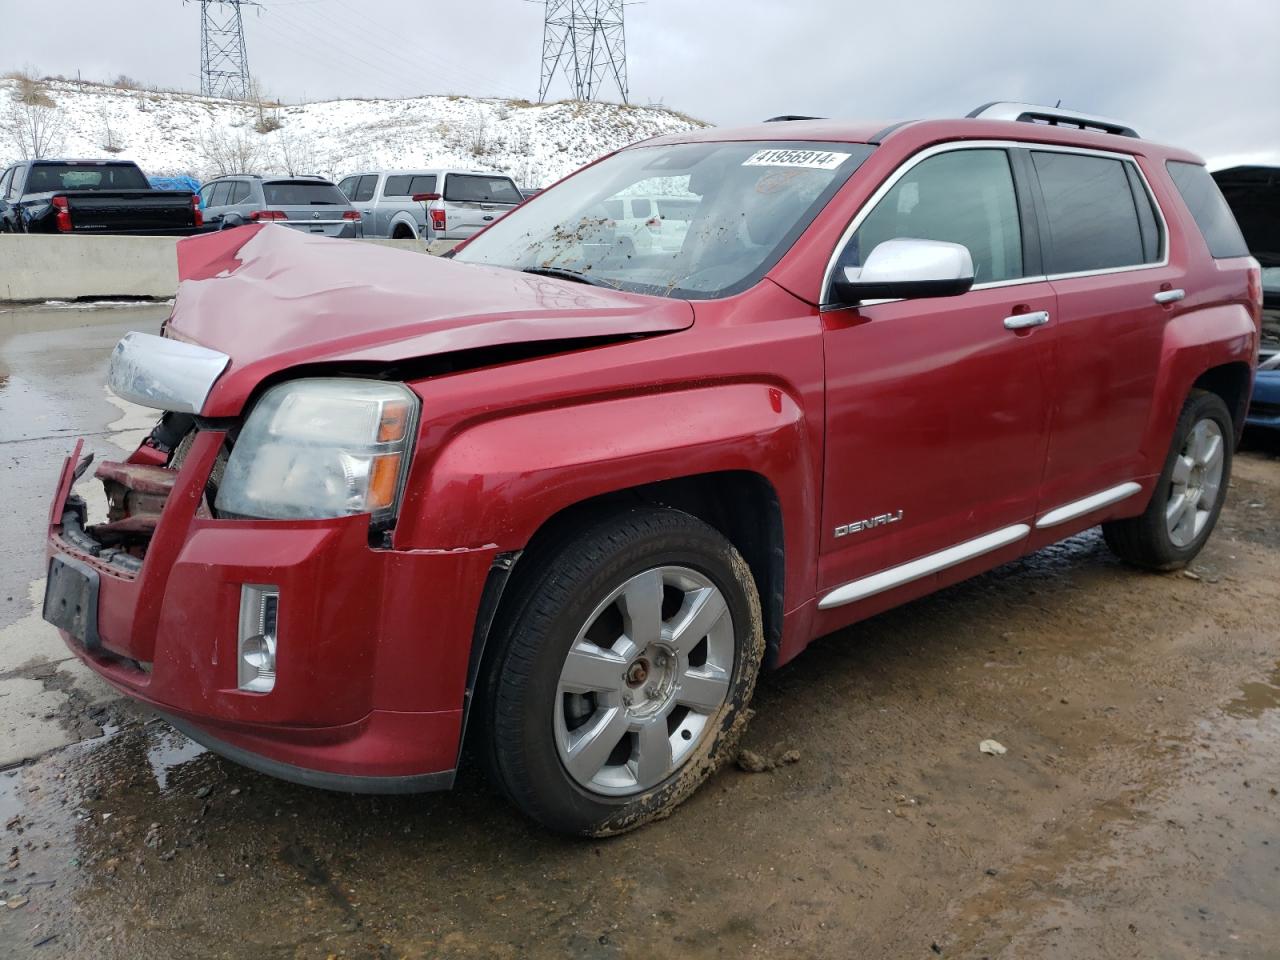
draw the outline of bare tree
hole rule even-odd
[[[244,130],[228,131],[214,129],[200,134],[199,141],[201,159],[205,162],[205,173],[216,176],[253,172],[265,159],[265,151],[261,139],[247,134]]]
[[[99,110],[99,115],[102,125],[100,148],[106,153],[117,154],[122,153],[126,146],[113,129],[111,122],[111,111],[104,107]]]
[[[273,138],[276,149],[276,159],[282,170],[290,176],[316,174],[321,166],[315,141],[309,136],[293,134],[286,128],[278,131]]]
[[[11,101],[3,120],[3,129],[0,134],[20,159],[27,160],[47,158],[62,151],[64,141],[63,130],[64,118],[57,108],[15,99]]]
[[[475,118],[469,126],[467,137],[469,151],[472,156],[481,157],[490,151],[490,144],[487,120],[482,111]]]
[[[260,134],[267,134],[282,128],[283,122],[280,117],[279,102],[272,100],[264,92],[258,79],[252,77],[249,84],[248,97],[249,104],[256,110],[256,119],[253,128]]]

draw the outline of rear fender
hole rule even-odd
[[[486,546],[505,552],[523,549],[542,525],[562,510],[595,497],[661,481],[723,471],[758,473],[773,485],[782,513],[787,558],[816,557],[813,526],[817,485],[802,409],[793,397],[776,385],[737,383],[619,398],[526,412],[476,423],[456,432],[429,462],[422,456],[414,467],[396,535],[397,548],[445,550]],[[812,563],[786,563],[786,609],[811,595]]]
[[[1171,319],[1166,325],[1159,376],[1142,448],[1147,475],[1157,475],[1163,468],[1174,426],[1187,397],[1198,378],[1208,370],[1228,363],[1244,363],[1252,367],[1256,364],[1257,329],[1248,309],[1240,303],[1228,303],[1190,310]],[[1238,434],[1243,421],[1236,424]]]
[[[386,237],[391,238],[394,234],[397,226],[403,225],[412,231],[414,239],[420,237],[420,224],[410,213],[402,211],[393,216],[387,226]]]

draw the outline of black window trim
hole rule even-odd
[[[871,211],[907,172],[923,161],[943,153],[975,149],[1001,149],[1009,153],[1019,207],[1023,239],[1024,277],[974,284],[971,291],[1064,279],[1122,273],[1166,267],[1169,262],[1169,232],[1168,221],[1141,165],[1134,154],[1066,145],[1026,141],[970,141],[950,141],[924,148],[903,160],[858,209],[834,246],[822,278],[820,310],[848,309],[846,305],[834,303],[829,297],[836,264],[846,245]],[[1155,262],[1085,271],[1053,274],[1029,272],[1031,263],[1043,270],[1040,235],[1047,229],[1047,219],[1039,186],[1030,157],[1032,150],[1078,154],[1116,160],[1129,164],[1147,193],[1157,222],[1160,258]],[[1032,200],[1034,207],[1033,223],[1028,229],[1026,200]],[[863,306],[890,301],[866,301]]]

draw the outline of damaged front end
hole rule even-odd
[[[106,502],[106,520],[90,523],[88,505],[81,496],[68,492],[61,516],[61,537],[79,550],[129,573],[138,573],[175,487],[181,469],[196,437],[195,417],[173,412],[164,415],[128,461],[102,461],[94,471],[94,477],[102,483]],[[225,467],[226,455],[221,453],[206,483],[206,494],[195,506],[195,517],[210,518],[219,480]],[[81,478],[93,461],[93,454],[79,460],[72,472],[72,484]]]

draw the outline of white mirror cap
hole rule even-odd
[[[870,284],[973,279],[974,271],[971,254],[965,245],[941,241],[905,238],[882,241],[870,252],[862,268],[846,267],[846,279],[851,282]]]
[[[120,398],[151,408],[176,412],[199,414],[214,383],[229,363],[228,355],[196,345],[145,333],[130,332],[120,341],[111,354],[108,373],[108,387]]]

